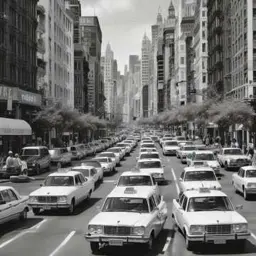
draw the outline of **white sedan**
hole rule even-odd
[[[26,196],[20,196],[18,192],[13,188],[8,186],[1,186],[0,189],[0,224],[10,221],[14,219],[18,219],[23,220],[27,219],[27,212],[29,211],[28,202],[28,197]]]
[[[232,183],[234,187],[235,190],[240,192],[243,193],[244,199],[247,200],[249,196],[249,195],[256,194],[256,167],[254,166],[244,166],[239,169],[238,173],[234,173],[232,176]]]
[[[110,173],[114,171],[115,171],[115,164],[112,160],[111,158],[107,157],[97,157],[92,160],[98,161],[101,165],[103,169],[103,172],[106,173]]]
[[[162,147],[163,151],[163,155],[176,155],[176,153],[180,148],[178,144],[178,141],[165,141],[164,143],[163,141]]]

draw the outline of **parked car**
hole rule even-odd
[[[83,157],[83,152],[82,152],[80,147],[76,145],[74,145],[72,146],[67,148],[70,153],[71,151],[72,155],[72,160],[81,160]]]
[[[39,174],[44,170],[48,170],[49,172],[51,165],[51,158],[47,147],[41,146],[29,146],[31,147],[26,147],[22,148],[20,157],[21,159],[22,160],[27,162],[27,166],[28,174],[34,173],[35,174]]]
[[[49,150],[49,151],[52,163],[57,165],[60,169],[63,166],[67,165],[71,165],[72,163],[72,153],[67,150],[69,149],[65,148],[56,148]]]
[[[105,173],[110,173],[114,171],[115,171],[115,165],[111,158],[107,157],[95,157],[97,158],[92,159],[97,161],[100,162],[101,166],[102,166],[104,174]]]

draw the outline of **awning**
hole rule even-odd
[[[9,135],[32,135],[32,131],[31,127],[26,121],[18,119],[14,119],[4,118],[0,117],[0,136]]]

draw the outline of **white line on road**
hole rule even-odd
[[[256,241],[256,235],[254,233],[250,232],[251,237]]]
[[[57,248],[48,256],[53,256],[57,254],[60,249],[65,246],[74,235],[76,232],[77,231],[73,231],[69,233],[69,234]]]
[[[169,233],[167,237],[166,242],[164,246],[162,253],[163,251],[163,253],[166,252],[169,247],[170,244],[172,240],[172,235],[170,230]]]
[[[180,190],[177,180],[176,175],[173,168],[171,170],[175,184],[178,195],[180,194]]]
[[[116,181],[114,180],[103,180],[103,183],[114,183]]]
[[[26,234],[30,233],[35,229],[39,229],[43,223],[44,223],[48,220],[46,219],[43,220],[37,224],[31,227],[27,230],[20,233],[10,239],[6,241],[1,244],[0,245],[0,249],[6,246],[14,241],[19,238]]]

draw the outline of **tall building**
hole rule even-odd
[[[98,17],[94,16],[82,16],[79,21],[81,41],[81,43],[89,52],[89,63],[88,86],[88,97],[89,111],[93,114],[102,116],[102,109],[104,105],[104,94],[102,81],[101,68],[101,55],[102,35],[101,28],[99,22]]]
[[[18,1],[1,0],[0,7],[0,117],[6,117],[19,119],[23,119],[32,124],[33,112],[39,109],[41,105],[42,98],[37,86],[37,79],[39,78],[40,85],[44,85],[44,81],[40,81],[41,77],[37,77],[37,66],[43,77],[45,72],[44,47],[44,41],[39,42],[40,50],[41,54],[37,56],[37,42],[44,33],[45,29],[44,17],[46,12],[42,6],[37,7],[37,0]],[[41,19],[37,29],[37,19]]]
[[[134,73],[136,72],[136,67],[139,63],[140,65],[140,60],[138,55],[130,55],[129,58],[129,72]]]
[[[150,75],[151,77],[150,71],[150,67],[151,49],[151,42],[147,35],[145,34],[142,41],[141,56],[141,79],[142,91],[144,87],[145,86],[149,87],[150,81]],[[147,92],[148,97],[147,104],[142,104],[143,108],[143,110],[142,112],[144,117],[148,117],[149,115],[149,107],[150,97],[149,90],[151,89],[148,89],[148,94]]]
[[[173,86],[175,82],[175,66],[174,68],[175,60],[175,48],[174,44],[175,32],[175,9],[173,4],[171,0],[168,10],[168,16],[166,21],[165,22],[163,32],[163,49],[164,71],[164,106],[163,110],[166,110],[171,108],[171,89]]]
[[[223,59],[224,43],[225,31],[223,31],[224,23],[224,11],[223,13],[225,2],[231,2],[228,0],[211,0],[213,1],[208,1],[207,6],[208,10],[207,14],[208,24],[208,81],[209,79],[208,85],[211,90],[215,91],[218,95],[222,95],[224,98],[224,69],[223,71],[224,65],[223,66],[224,57]]]
[[[39,0],[39,2],[45,9],[46,30],[45,35],[45,40],[46,48],[45,59],[47,63],[45,81],[46,85],[45,92],[45,96],[47,100],[46,104],[51,104],[56,101],[60,101],[64,104],[74,108],[74,55],[73,32],[73,13],[66,9],[65,1],[59,0],[54,1],[46,0]]]
[[[104,77],[104,86],[105,86],[104,90],[104,94],[106,98],[105,108],[107,113],[110,114],[113,107],[112,101],[113,99],[112,98],[114,85],[113,80],[113,73],[114,67],[113,69],[114,61],[114,54],[109,43],[108,43],[106,48],[105,55]]]
[[[196,103],[202,103],[204,99],[204,92],[207,87],[208,83],[208,51],[207,28],[207,0],[198,0],[196,5],[195,14],[195,20],[193,33],[194,39],[193,45],[194,55],[194,71],[195,91],[196,89],[195,98]]]

